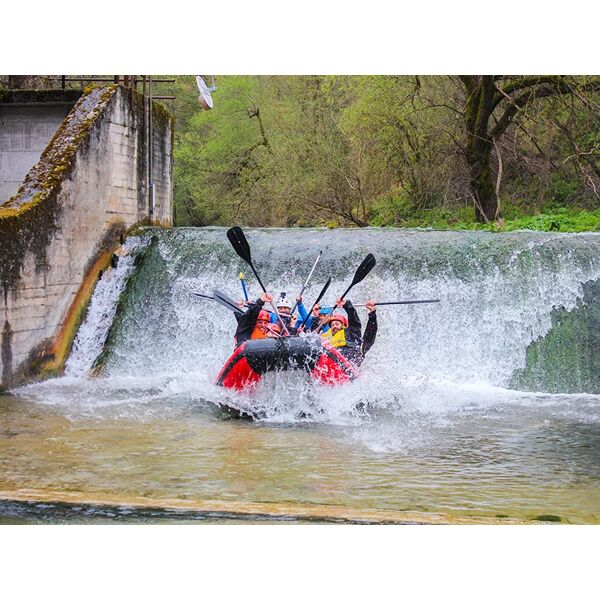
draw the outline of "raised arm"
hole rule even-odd
[[[375,304],[370,300],[366,305],[369,311],[368,318],[363,337],[363,342],[362,351],[363,357],[368,352],[375,342],[378,325]]]

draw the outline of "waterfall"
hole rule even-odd
[[[127,279],[133,271],[136,253],[142,245],[140,238],[128,238],[122,248],[122,251],[115,268],[111,268],[103,273],[96,286],[84,320],[76,335],[71,352],[65,367],[65,375],[73,377],[86,376],[103,347],[111,324],[115,315],[118,300],[125,286]]]
[[[127,242],[128,251],[115,270],[100,280],[69,359],[66,375],[83,378],[93,364],[103,374],[97,385],[110,388],[111,398],[178,398],[226,402],[263,410],[275,418],[289,419],[291,408],[313,407],[334,421],[352,412],[359,401],[384,410],[415,405],[419,410],[469,404],[480,390],[497,390],[487,398],[507,397],[511,389],[545,392],[600,392],[578,374],[578,388],[562,383],[555,361],[547,361],[553,370],[552,386],[545,390],[541,351],[535,350],[535,378],[524,384],[529,350],[554,331],[556,310],[576,316],[585,303],[586,289],[600,278],[599,234],[451,232],[381,229],[346,230],[310,229],[247,229],[254,262],[265,285],[274,294],[284,291],[295,297],[320,249],[324,254],[304,295],[308,308],[330,274],[334,281],[322,303],[329,304],[347,287],[359,263],[369,251],[377,257],[377,264],[368,277],[351,291],[351,301],[439,298],[439,303],[378,308],[379,331],[376,343],[363,363],[361,377],[351,385],[332,388],[312,386],[298,373],[267,374],[256,392],[248,397],[215,387],[215,377],[231,352],[236,322],[231,312],[211,301],[196,297],[192,292],[210,293],[216,288],[235,298],[242,298],[238,272],[250,270],[232,251],[223,228],[148,229]],[[569,363],[568,369],[583,369],[590,361],[590,345],[580,337],[568,342],[580,344],[573,356],[584,356],[580,365]],[[262,292],[251,272],[245,274],[252,298]],[[93,391],[88,403],[97,402],[98,389]],[[366,323],[366,311],[359,308],[359,314]]]

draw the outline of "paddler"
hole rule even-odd
[[[329,316],[333,311],[333,307],[322,307],[318,304],[314,306],[311,316],[307,319],[305,329],[307,331],[314,331],[318,329],[323,333],[329,330],[329,326],[327,323]]]
[[[296,298],[298,312],[300,319],[295,315],[291,315],[291,311],[293,307],[285,292],[282,292],[276,306],[280,316],[285,322],[287,329],[293,334],[297,333],[296,328],[299,323],[303,322],[307,315],[307,311],[302,302],[302,296],[298,295]],[[278,321],[277,316],[273,313],[271,316],[271,323],[277,323]]]
[[[292,304],[287,297],[285,292],[282,292],[279,298],[276,303],[276,307],[278,312],[280,316],[285,322],[287,327],[290,323]],[[274,323],[278,322],[277,316],[273,313],[271,316],[271,322]]]
[[[343,308],[347,315],[336,311],[328,317],[329,330],[321,334],[322,339],[329,341],[333,347],[337,348],[340,353],[356,365],[360,366],[366,354],[374,344],[377,331],[377,319],[375,301],[369,300],[366,304],[369,314],[364,336],[361,336],[362,326],[356,310],[350,300],[337,299],[336,304],[337,309]]]
[[[239,316],[235,336],[235,341],[236,347],[250,339],[261,339],[267,337],[266,333],[270,322],[270,315],[267,311],[263,309],[264,304],[272,301],[272,295],[265,293],[253,303],[249,305],[248,309],[243,315]]]

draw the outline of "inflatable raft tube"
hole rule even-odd
[[[258,383],[264,374],[271,371],[302,370],[308,372],[313,380],[326,384],[335,385],[346,383],[354,379],[358,374],[358,370],[341,354],[317,335],[312,336],[272,338],[249,340],[241,344],[227,360],[217,378],[216,384],[230,389],[243,390],[252,387]]]

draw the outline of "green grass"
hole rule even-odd
[[[537,214],[528,214],[521,206],[503,206],[503,223],[480,224],[473,221],[473,208],[465,207],[450,209],[438,208],[429,210],[411,211],[405,206],[388,207],[375,215],[372,220],[372,224],[376,226],[391,226],[411,228],[428,228],[450,230],[471,230],[504,231],[527,230],[566,232],[600,231],[600,209],[592,210],[575,207],[564,207],[548,206],[541,212]],[[400,209],[395,213],[394,208]]]

